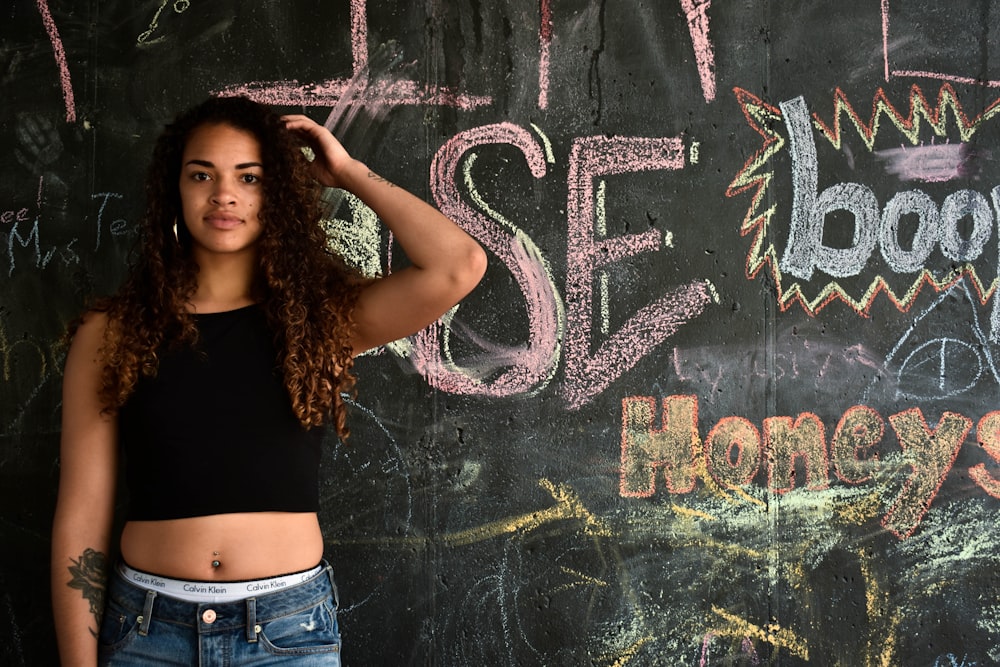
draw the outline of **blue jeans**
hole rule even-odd
[[[330,566],[324,562],[324,569],[311,579],[283,590],[228,603],[199,603],[185,601],[139,587],[123,578],[114,567],[109,577],[107,604],[98,638],[99,664],[108,667],[159,665],[218,667],[287,665],[340,667],[340,635],[336,615],[339,602]]]

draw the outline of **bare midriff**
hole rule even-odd
[[[310,569],[321,561],[324,546],[317,515],[312,513],[255,512],[226,514],[158,521],[131,521],[125,524],[121,539],[122,558],[130,567],[150,573],[178,579],[209,581],[237,581],[272,577]]]

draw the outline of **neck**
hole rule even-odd
[[[238,253],[230,255],[195,256],[199,267],[197,280],[198,286],[190,301],[195,312],[213,312],[229,310],[252,304],[254,300],[252,296],[253,279],[256,266],[255,257],[251,254]]]

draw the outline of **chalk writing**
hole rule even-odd
[[[243,94],[267,103],[294,106],[334,106],[350,90],[349,79],[330,79],[326,81],[302,84],[296,81],[257,82],[226,87],[219,92],[223,94]],[[472,95],[444,87],[425,85],[421,86],[412,81],[400,80],[375,90],[372,96],[391,106],[400,105],[443,105],[469,110],[492,103],[493,99],[487,95]],[[709,33],[708,11],[712,0],[679,0],[688,25],[703,94],[706,102],[712,102],[716,96],[716,81],[714,48]],[[539,0],[538,59],[538,108],[547,109],[549,105],[551,47],[554,29],[552,0]],[[368,29],[367,0],[351,0],[351,43],[353,72],[357,73],[368,65]],[[139,42],[145,41],[156,28],[159,14],[169,1],[164,0],[148,30],[140,35]],[[177,9],[178,1],[174,9],[179,13],[184,9]]]
[[[563,388],[563,394],[571,408],[578,408],[604,389],[683,325],[700,314],[713,297],[706,281],[695,281],[674,289],[639,310],[619,330],[602,342],[594,354],[590,354],[593,305],[593,276],[603,267],[641,253],[660,250],[662,241],[660,233],[654,229],[625,237],[601,238],[595,235],[595,217],[599,215],[594,196],[595,181],[605,176],[656,170],[676,170],[684,167],[684,150],[681,138],[607,137],[588,137],[575,140],[570,155],[567,211],[568,233],[566,298],[568,303],[566,352],[567,362],[567,381]]]
[[[675,289],[639,310],[623,327],[603,341],[595,354],[590,354],[593,311],[593,278],[606,266],[640,253],[660,250],[662,234],[654,229],[624,237],[605,239],[600,222],[604,215],[602,197],[595,197],[595,181],[607,175],[680,168],[684,165],[684,149],[680,138],[596,137],[576,140],[570,154],[568,196],[567,300],[571,304],[564,329],[562,305],[547,262],[533,241],[480,197],[469,175],[473,154],[462,171],[466,190],[481,212],[466,204],[456,184],[460,159],[472,149],[491,144],[510,144],[521,150],[535,179],[545,176],[546,154],[527,131],[507,123],[466,130],[452,138],[438,152],[432,165],[432,191],[439,207],[495,254],[513,274],[525,298],[529,327],[527,346],[520,349],[492,346],[491,362],[463,370],[441,356],[441,337],[447,338],[450,318],[415,337],[412,360],[431,385],[451,392],[503,396],[537,391],[551,379],[561,350],[559,343],[565,332],[567,368],[562,392],[570,408],[578,408],[598,394],[684,324],[698,315],[714,297],[707,281],[695,281]],[[486,376],[507,365],[493,380]]]
[[[750,484],[763,464],[766,469],[768,490],[782,495],[797,487],[796,469],[799,464],[805,468],[805,490],[823,490],[829,484],[829,456],[833,456],[833,469],[842,483],[855,484],[866,482],[880,463],[872,451],[884,436],[884,421],[878,413],[865,406],[855,406],[846,411],[835,429],[828,449],[824,426],[815,414],[803,413],[794,418],[782,416],[764,418],[762,437],[749,421],[736,417],[723,418],[711,429],[705,443],[699,437],[696,396],[675,396],[662,399],[661,427],[655,427],[656,401],[651,397],[630,397],[623,399],[620,494],[624,497],[644,497],[654,494],[658,475],[672,495],[692,492],[698,477],[729,490]],[[902,540],[912,534],[935,498],[971,428],[973,421],[962,415],[946,411],[935,428],[928,427],[920,408],[913,408],[888,417],[902,450],[902,463],[912,470],[883,518],[882,525]],[[972,477],[992,496],[999,484],[980,466]],[[992,412],[983,422],[990,456],[998,452],[992,439],[996,422]]]
[[[439,208],[475,237],[510,270],[525,298],[528,322],[528,341],[521,349],[492,345],[491,362],[484,360],[479,369],[469,368],[461,370],[451,364],[441,363],[440,326],[433,326],[417,336],[414,343],[414,363],[431,385],[456,393],[502,396],[531,392],[544,386],[551,377],[559,355],[559,342],[563,330],[562,307],[547,261],[530,237],[477,197],[483,213],[466,204],[457,187],[459,161],[468,150],[496,143],[505,143],[520,149],[533,176],[540,179],[546,172],[546,156],[528,131],[509,123],[505,123],[467,130],[451,138],[437,153],[432,164],[431,189]],[[463,180],[471,194],[476,192],[467,168],[463,173]],[[448,320],[442,324],[447,335]]]
[[[8,267],[7,276],[13,275],[18,266],[18,259],[26,256],[31,266],[38,269],[46,269],[55,258],[64,266],[78,265],[81,261],[76,245],[80,239],[75,237],[63,243],[55,244],[45,242],[43,238],[43,222],[42,207],[44,198],[45,178],[40,176],[34,211],[26,207],[18,207],[0,213],[0,238],[4,238]],[[107,209],[111,201],[123,201],[123,194],[114,192],[99,192],[91,195],[91,199],[100,202],[94,224],[94,252],[101,249],[107,235],[114,237],[128,237],[136,232],[123,217],[108,220]]]
[[[988,201],[981,193],[963,189],[948,196],[939,210],[929,196],[917,189],[895,195],[887,204],[881,216],[875,195],[870,188],[856,183],[836,184],[817,194],[818,164],[815,146],[804,100],[800,97],[780,105],[789,133],[794,192],[788,245],[780,263],[780,269],[794,277],[810,280],[816,268],[834,277],[854,276],[862,271],[878,242],[889,268],[897,273],[913,273],[924,267],[935,244],[939,244],[945,257],[956,262],[973,262],[980,258],[994,226],[994,218]],[[855,220],[853,244],[847,248],[832,248],[822,243],[825,219],[829,213],[838,210],[850,211]],[[911,250],[903,250],[898,237],[901,217],[909,213],[917,214],[920,221]],[[972,217],[973,229],[968,238],[962,238],[957,225],[966,216]],[[991,193],[995,201],[1000,195],[999,186]]]
[[[100,250],[102,239],[102,231],[105,225],[104,218],[105,210],[110,199],[122,200],[123,195],[119,193],[107,192],[102,192],[91,195],[92,199],[100,200],[100,206],[98,212],[96,224],[95,242],[94,251]],[[122,218],[118,218],[106,223],[109,232],[114,236],[124,236],[129,234],[128,222]]]
[[[996,281],[983,280],[980,271],[993,265],[994,259],[983,252],[1000,215],[1000,189],[994,188],[988,196],[973,190],[959,190],[945,197],[940,207],[925,193],[915,189],[895,194],[881,210],[873,190],[860,183],[837,183],[818,191],[818,161],[812,128],[817,127],[835,149],[841,149],[844,116],[870,151],[884,119],[912,145],[918,146],[923,122],[939,137],[946,136],[951,118],[961,141],[966,143],[984,123],[1000,112],[1000,99],[993,101],[977,118],[967,118],[954,91],[947,83],[941,87],[936,104],[929,103],[918,86],[911,87],[908,114],[896,109],[881,89],[876,92],[870,122],[862,121],[842,91],[835,91],[833,126],[814,115],[810,116],[801,97],[782,103],[778,110],[740,88],[735,91],[749,125],[765,139],[760,149],[749,159],[727,190],[727,197],[752,191],[753,200],[741,227],[741,233],[755,233],[747,262],[747,277],[753,277],[764,265],[770,265],[778,287],[778,302],[783,310],[796,301],[812,315],[834,300],[841,300],[860,314],[867,313],[875,297],[883,291],[900,310],[908,309],[924,285],[943,292],[964,277],[968,277],[983,304],[996,290]],[[774,175],[764,167],[787,144],[791,153],[793,194],[787,247],[782,253],[768,237],[778,206],[760,209]],[[860,294],[853,295],[837,281],[826,282],[809,298],[803,284],[792,279],[811,280],[816,269],[834,278],[860,275],[867,265],[877,244],[888,269],[895,274],[915,274],[905,289],[893,288],[886,276],[876,275]],[[826,246],[822,238],[826,215],[835,211],[848,211],[855,219],[852,243],[844,248]],[[899,238],[901,218],[913,214],[920,220],[911,247],[906,248]],[[961,170],[949,162],[956,156],[948,150],[945,166],[932,167],[929,173],[908,175],[926,180],[941,180],[947,170]],[[952,265],[938,274],[928,265],[930,253],[936,246]],[[972,229],[966,237],[960,230],[960,221],[971,219]],[[995,312],[991,339],[997,340],[999,316]],[[777,122],[785,123],[787,140],[775,130]],[[925,146],[920,151],[935,151]]]

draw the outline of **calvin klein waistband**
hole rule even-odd
[[[119,562],[118,571],[128,581],[142,588],[191,602],[228,602],[279,591],[311,579],[321,572],[323,566],[319,565],[306,571],[270,578],[240,581],[203,581],[175,579],[143,572],[132,568],[123,562]]]

